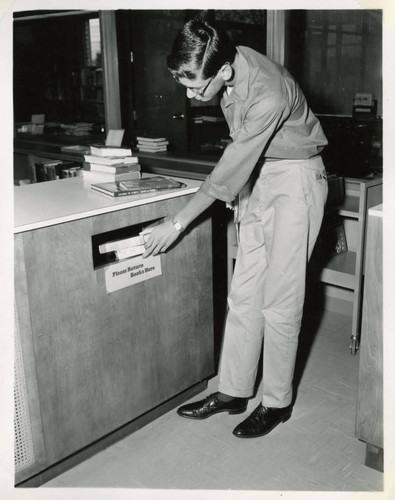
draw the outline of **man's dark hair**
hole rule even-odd
[[[185,24],[176,37],[173,47],[172,53],[167,57],[167,64],[170,71],[176,79],[182,78],[195,79],[200,69],[203,80],[214,76],[225,63],[233,63],[236,53],[236,48],[226,33],[206,20],[204,15],[199,15]]]

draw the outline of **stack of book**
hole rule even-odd
[[[84,136],[88,135],[92,133],[93,125],[93,123],[79,122],[78,123],[63,125],[62,128],[65,128],[65,134],[69,135],[78,136]]]
[[[79,176],[81,171],[81,167],[78,163],[69,161],[59,160],[48,160],[44,161],[36,162],[31,170],[31,176],[30,181],[33,183],[43,182]]]
[[[84,155],[85,164],[82,173],[84,181],[91,183],[118,182],[124,180],[140,179],[141,175],[141,169],[137,155],[133,155],[130,148],[100,145],[92,145],[90,148],[90,154]]]
[[[163,152],[167,151],[167,147],[170,142],[164,137],[137,136],[137,147],[139,151],[148,152]]]

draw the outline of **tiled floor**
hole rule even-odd
[[[354,429],[359,355],[351,356],[349,348],[350,317],[327,312],[318,328],[313,320],[306,321],[301,338],[299,360],[296,373],[299,384],[292,419],[280,425],[265,437],[247,440],[238,439],[232,436],[232,429],[249,414],[239,415],[218,414],[207,420],[198,422],[180,418],[172,411],[69,471],[45,484],[45,488],[72,487],[155,489],[287,491],[381,491],[383,487],[383,474],[364,465],[365,445],[354,437]],[[215,377],[203,395],[217,389]],[[249,411],[258,404],[258,397],[249,402]]]

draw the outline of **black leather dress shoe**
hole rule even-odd
[[[228,402],[224,402],[219,399],[217,392],[210,395],[205,399],[182,406],[177,411],[178,415],[186,418],[203,420],[217,413],[223,412],[227,412],[230,414],[239,414],[245,412],[247,408],[247,398],[234,398]]]
[[[243,438],[250,438],[262,436],[267,434],[276,427],[279,423],[287,421],[291,417],[292,407],[288,406],[283,408],[267,408],[260,404],[251,414],[247,419],[242,422],[234,429],[233,433],[236,437]]]

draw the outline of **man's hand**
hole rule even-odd
[[[175,228],[171,220],[168,220],[163,223],[155,227],[151,233],[145,245],[146,250],[142,256],[144,259],[150,255],[156,255],[167,250],[170,246],[179,236],[182,233]]]

